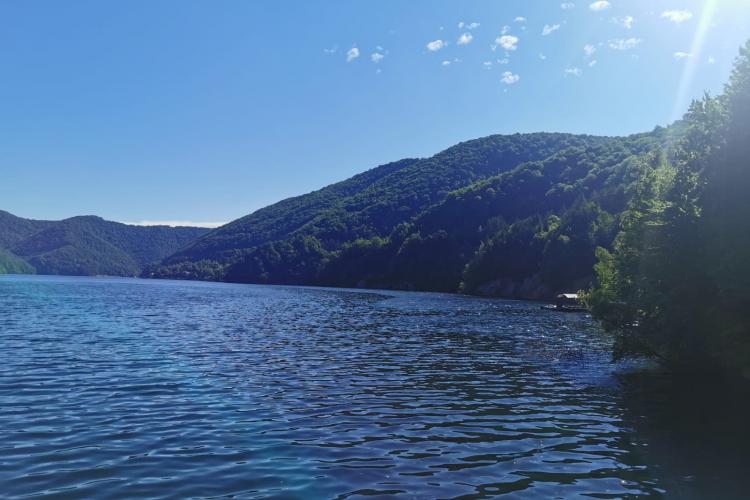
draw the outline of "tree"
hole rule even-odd
[[[671,365],[688,369],[750,374],[750,263],[747,258],[750,241],[750,51],[750,41],[741,51],[723,95],[714,98],[707,95],[692,104],[683,121],[684,135],[675,151],[673,169],[657,162],[646,168],[628,211],[623,215],[621,228],[612,253],[600,250],[597,268],[598,284],[587,297],[594,314],[607,328],[617,334],[621,353],[641,353],[657,355]]]

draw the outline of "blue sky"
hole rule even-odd
[[[613,135],[651,130],[678,117],[692,97],[721,91],[739,47],[750,35],[750,3],[746,0],[624,0],[562,2],[541,0],[227,1],[158,0],[117,2],[0,1],[0,208],[24,217],[57,219],[80,214],[96,214],[112,220],[225,222],[288,196],[304,193],[401,157],[429,156],[460,141],[496,133],[551,131]]]

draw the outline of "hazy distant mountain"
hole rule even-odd
[[[310,284],[454,291],[463,286],[468,291],[512,296],[540,295],[585,281],[591,274],[594,245],[611,243],[613,222],[626,203],[628,185],[636,174],[630,160],[661,146],[667,135],[665,128],[626,138],[544,133],[493,136],[461,143],[427,159],[408,159],[374,168],[335,185],[267,207],[212,231],[148,271],[149,276],[259,283]],[[572,243],[586,248],[581,262],[573,265],[568,277],[543,272],[545,248],[556,246],[548,238],[566,239],[573,230],[559,225],[576,224],[564,217],[572,209],[585,212],[597,229],[582,242]],[[526,269],[502,275],[463,276],[470,263],[476,269],[507,232],[521,238],[527,249],[514,249],[526,257]],[[521,222],[529,227],[519,236]],[[571,267],[562,259],[558,265]]]
[[[74,217],[60,221],[40,221],[21,218],[0,210],[0,273],[24,273],[35,272],[44,274],[138,276],[146,265],[154,263],[179,250],[208,231],[204,228],[155,226],[145,227],[128,225],[109,221],[93,216]]]

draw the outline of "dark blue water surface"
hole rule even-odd
[[[1,276],[0,282],[0,497],[43,496],[73,498],[171,497],[326,498],[373,495],[418,498],[491,497],[504,493],[521,498],[655,496],[741,498],[750,467],[746,451],[748,419],[722,408],[723,400],[708,403],[681,397],[664,378],[633,376],[633,368],[610,363],[610,343],[587,315],[542,311],[537,304],[488,300],[438,294],[374,292],[121,279]]]

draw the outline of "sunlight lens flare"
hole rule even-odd
[[[688,98],[698,65],[701,60],[702,50],[705,43],[706,37],[714,18],[719,0],[706,0],[694,35],[690,51],[687,55],[687,59],[679,85],[672,113],[672,121],[680,119],[687,109],[689,102]]]

